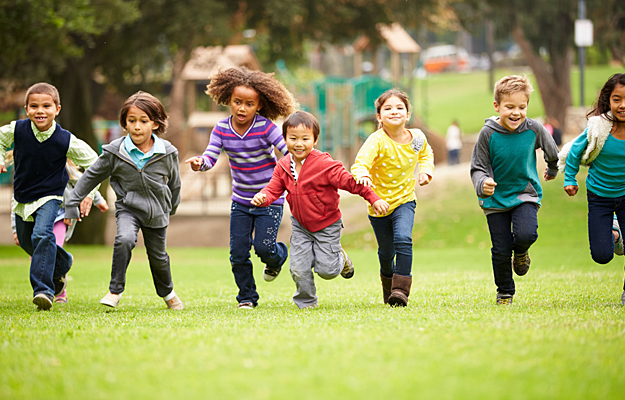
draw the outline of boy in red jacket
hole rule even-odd
[[[292,299],[300,309],[318,306],[313,271],[324,279],[332,279],[341,274],[346,280],[353,276],[354,268],[351,260],[342,248],[340,242],[342,225],[338,189],[342,189],[361,196],[371,203],[373,208],[377,214],[384,215],[388,209],[389,204],[376,195],[373,190],[363,185],[357,184],[351,174],[347,172],[341,162],[333,160],[330,155],[314,149],[319,136],[319,124],[316,118],[308,112],[299,111],[290,115],[283,123],[282,130],[289,154],[280,160],[274,170],[272,178],[268,185],[253,197],[252,204],[261,207],[271,204],[286,190],[291,213],[292,229],[290,255],[289,261],[291,274],[296,286],[296,293]]]

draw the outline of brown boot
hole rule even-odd
[[[412,276],[405,276],[394,274],[392,280],[392,287],[388,302],[392,306],[396,306],[403,307],[407,306],[412,282]]]
[[[382,283],[384,304],[388,304],[390,293],[391,295],[392,283],[392,278],[390,278],[386,277],[381,274],[380,275],[381,281]]]

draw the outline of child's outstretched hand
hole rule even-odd
[[[83,217],[88,216],[91,209],[94,200],[88,197],[85,197],[80,204],[80,209],[81,217]]]
[[[420,173],[419,176],[419,185],[422,186],[427,185],[430,181],[431,180],[429,175],[424,173]]]
[[[548,175],[547,170],[548,172],[548,168],[546,168],[544,173],[544,177],[545,181],[547,181],[555,179],[555,176]]]
[[[375,212],[377,216],[381,216],[385,215],[388,211],[389,207],[389,205],[385,200],[381,199],[379,199],[372,204],[372,207]]]
[[[184,162],[189,164],[193,171],[198,171],[201,169],[203,162],[202,158],[200,157],[193,157],[188,159]]]
[[[101,212],[105,212],[108,211],[109,207],[105,199],[103,197],[100,202],[96,206]]]
[[[266,195],[263,193],[261,192],[257,192],[251,201],[251,204],[258,207],[262,206],[266,201]]]
[[[356,179],[356,183],[359,184],[363,185],[367,187],[373,188],[374,186],[370,177],[366,176],[364,176]]]
[[[495,188],[497,184],[492,178],[488,178],[484,181],[483,186],[483,191],[485,196],[491,196],[494,194]]]
[[[17,233],[13,233],[13,238],[16,245],[19,246],[19,241],[17,235]]]
[[[0,173],[6,173],[7,171],[6,167],[4,165],[0,165]]]
[[[577,194],[578,190],[578,186],[576,185],[568,185],[564,187],[565,192],[570,196],[574,196]]]
[[[67,218],[66,217],[63,221],[66,226],[71,226],[72,224],[71,219]]]

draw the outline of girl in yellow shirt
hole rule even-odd
[[[411,272],[412,262],[412,233],[416,204],[415,185],[416,187],[415,170],[419,164],[418,182],[420,186],[428,184],[432,178],[433,166],[433,153],[422,131],[418,129],[407,130],[404,126],[409,119],[411,106],[408,95],[398,89],[391,89],[382,94],[375,102],[379,130],[370,135],[359,151],[351,171],[357,183],[372,187],[377,195],[388,202],[390,207],[386,215],[378,216],[369,206],[369,218],[378,242],[378,251],[384,303],[393,306],[407,306],[412,280]]]

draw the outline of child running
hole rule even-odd
[[[594,107],[587,115],[588,119],[587,127],[581,135],[563,147],[560,154],[559,167],[564,170],[564,189],[569,196],[575,196],[579,190],[576,178],[580,165],[589,166],[586,182],[588,207],[588,232],[591,255],[595,262],[605,264],[611,261],[614,254],[623,252],[619,226],[625,226],[625,178],[625,97],[625,74],[619,73],[611,76],[601,89]],[[625,306],[625,285],[620,302]],[[612,218],[616,215],[618,222]]]
[[[25,108],[28,119],[15,121],[0,128],[0,173],[6,173],[7,169],[4,165],[7,149],[14,143],[15,170],[13,183],[14,191],[12,210],[15,214],[17,242],[31,257],[30,280],[34,295],[32,300],[39,310],[48,310],[52,308],[54,296],[62,293],[67,287],[67,274],[73,263],[73,257],[55,242],[53,225],[63,200],[63,194],[69,179],[65,166],[68,158],[80,167],[87,168],[97,159],[97,154],[83,141],[79,139],[56,123],[55,118],[61,111],[60,97],[57,88],[47,83],[36,83],[27,90],[25,98]],[[80,203],[79,215],[86,215],[92,204],[93,194],[85,193],[90,196]]]
[[[388,209],[388,203],[375,194],[370,188],[357,184],[341,163],[332,159],[330,155],[314,149],[320,133],[319,123],[311,113],[299,111],[287,117],[282,126],[282,132],[290,155],[282,158],[273,172],[273,177],[267,186],[254,196],[252,204],[259,207],[264,207],[272,203],[282,195],[285,189],[288,193],[287,198],[291,211],[292,231],[290,243],[290,271],[297,288],[293,300],[300,309],[317,307],[318,301],[314,280],[313,270],[322,278],[327,280],[335,278],[340,274],[347,280],[354,275],[353,263],[341,246],[341,230],[343,226],[339,204],[338,188],[361,196],[370,202],[377,215],[384,215]]]
[[[101,304],[113,308],[117,307],[125,288],[127,269],[137,240],[138,230],[142,231],[149,263],[157,293],[171,310],[183,310],[183,304],[173,289],[170,267],[170,259],[166,250],[166,233],[170,215],[174,214],[179,204],[181,184],[177,149],[167,141],[157,137],[166,131],[168,117],[162,103],[151,94],[139,91],[127,99],[120,112],[120,124],[128,133],[125,137],[119,138],[104,146],[102,154],[78,181],[73,192],[66,201],[65,223],[71,226],[71,219],[80,217],[77,206],[82,198],[102,181],[110,177],[110,184],[117,196],[116,206],[117,232],[113,250],[111,279],[108,293],[100,300]]]
[[[479,204],[486,216],[492,243],[491,253],[495,283],[497,287],[496,304],[512,305],[515,288],[512,271],[521,276],[525,275],[530,267],[529,248],[537,239],[537,213],[541,203],[542,191],[536,165],[536,149],[542,148],[547,166],[544,176],[545,181],[554,179],[557,174],[557,147],[551,135],[540,123],[526,117],[530,95],[533,89],[527,77],[512,75],[500,79],[494,86],[494,109],[499,113],[499,117],[492,117],[486,120],[474,148],[471,163],[471,178],[479,200]]]
[[[407,307],[412,283],[412,233],[416,204],[415,189],[416,185],[415,172],[418,164],[419,168],[418,182],[420,186],[426,185],[431,181],[434,166],[433,161],[433,152],[421,130],[417,129],[406,129],[405,125],[410,118],[411,105],[407,94],[397,89],[392,89],[383,93],[375,102],[378,125],[378,130],[371,134],[359,151],[351,171],[357,182],[373,188],[376,194],[389,203],[388,212],[380,216],[369,206],[369,219],[374,231],[378,244],[378,254],[380,265],[380,274],[383,290],[383,300],[386,305]]]
[[[205,171],[214,167],[222,148],[229,158],[232,181],[232,198],[230,224],[230,261],[235,280],[239,290],[237,297],[238,307],[242,309],[252,309],[258,305],[259,296],[256,289],[250,253],[252,244],[256,254],[265,265],[263,276],[266,281],[273,281],[278,275],[288,255],[287,246],[276,239],[283,212],[284,197],[279,197],[268,207],[255,208],[250,201],[271,179],[276,162],[274,147],[283,154],[287,153],[286,146],[278,127],[270,121],[281,116],[285,117],[294,112],[298,105],[288,90],[270,74],[238,68],[230,68],[216,73],[211,79],[206,92],[217,104],[229,106],[232,115],[218,122],[212,132],[208,146],[203,155],[186,160],[194,171]]]
[[[56,244],[61,247],[72,237],[75,225],[69,226],[65,225],[64,220],[65,210],[64,203],[60,207],[54,222],[53,229]],[[66,168],[69,176],[69,181],[64,192],[64,200],[70,194],[77,181],[82,174],[77,167],[71,160],[67,160]],[[103,212],[108,211],[108,204],[98,191],[95,191],[95,196],[92,203]],[[68,303],[69,299],[65,288],[60,294],[56,294],[54,298],[54,302],[63,304]],[[14,242],[19,246],[19,241],[16,230],[15,219],[15,213],[11,211],[11,224]],[[12,151],[10,151],[11,155],[7,154],[7,158],[11,159],[8,164],[12,163]]]

